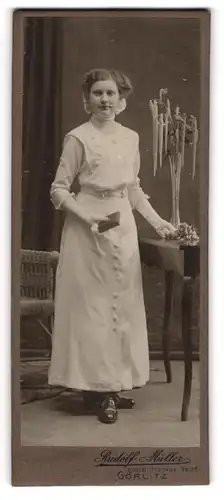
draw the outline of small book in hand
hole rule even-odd
[[[115,212],[113,213],[108,215],[107,218],[108,220],[98,222],[98,232],[101,233],[106,231],[119,225],[120,223],[120,212]]]

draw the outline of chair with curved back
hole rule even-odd
[[[22,249],[20,253],[20,308],[20,316],[28,318],[32,317],[36,320],[47,335],[51,337],[53,324],[54,310],[54,303],[55,281],[56,271],[59,253],[55,251],[50,252],[46,251],[39,251],[26,249]]]

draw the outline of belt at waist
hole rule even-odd
[[[124,198],[122,197],[127,197],[128,193],[127,187],[126,187],[122,189],[112,190],[94,189],[93,187],[89,186],[81,186],[81,192],[84,193],[92,195],[98,198],[102,198],[119,197]]]

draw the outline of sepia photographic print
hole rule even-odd
[[[12,479],[13,485],[165,485],[208,484],[208,282],[208,175],[209,45],[210,13],[206,10],[18,10],[13,13],[12,238]]]

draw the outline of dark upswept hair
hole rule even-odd
[[[91,87],[95,82],[100,81],[104,81],[109,79],[114,81],[116,83],[120,96],[126,98],[130,95],[133,89],[130,79],[122,72],[118,70],[112,69],[92,69],[84,75],[84,77],[82,85],[82,89],[84,97],[88,99]]]

